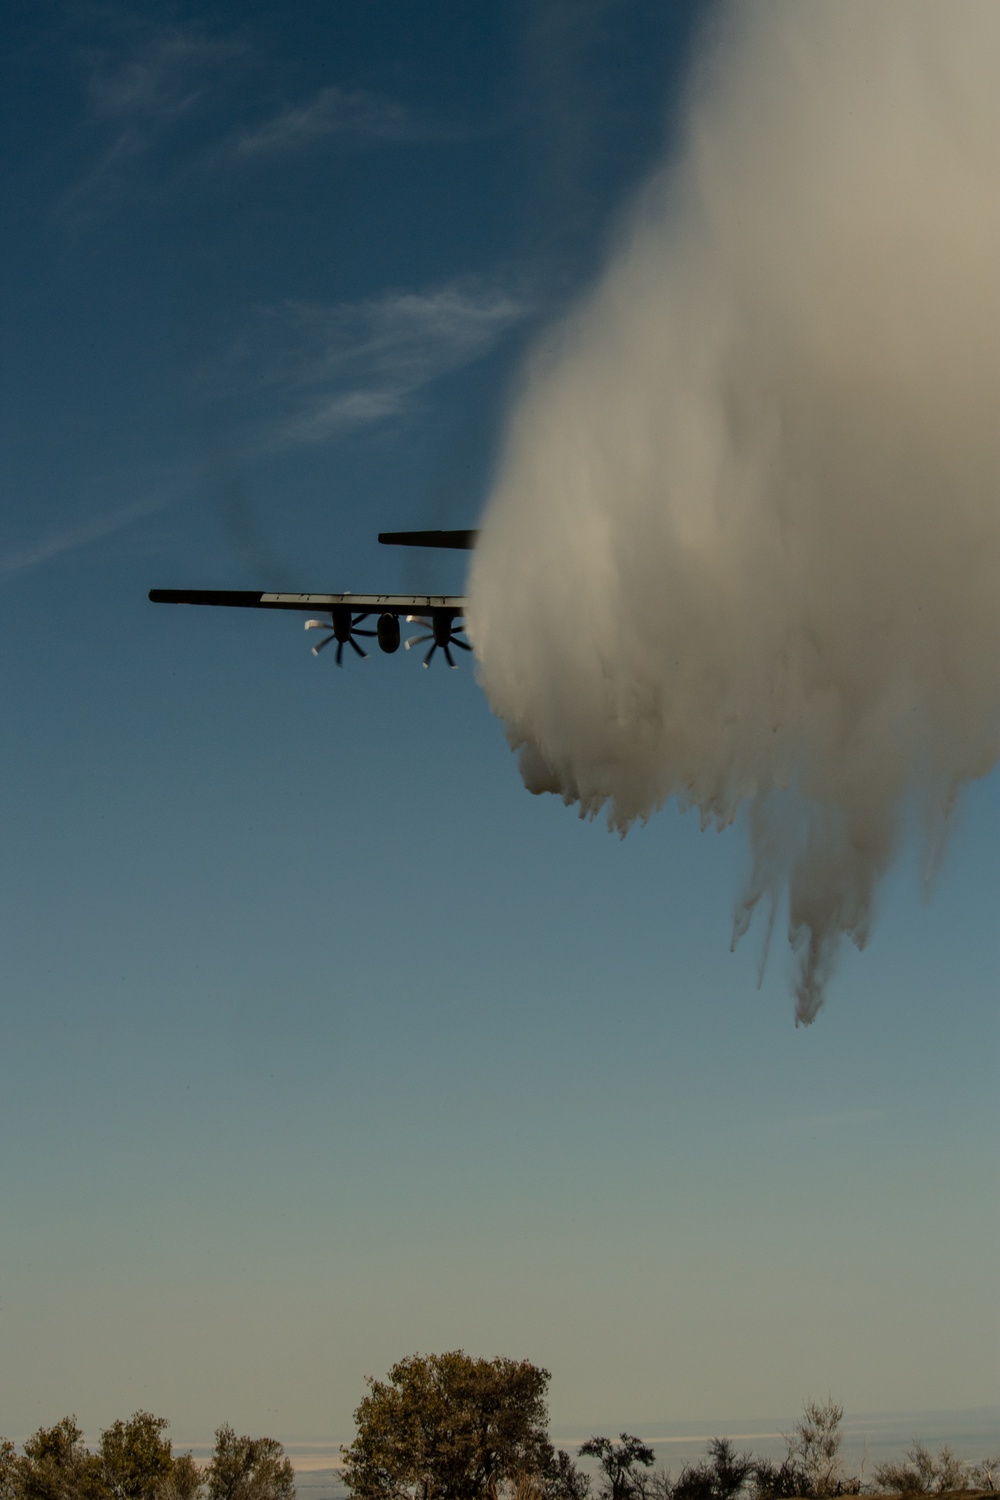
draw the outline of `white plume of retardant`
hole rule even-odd
[[[746,804],[755,865],[733,925],[738,938],[762,897],[771,910],[787,896],[799,1021],[814,1019],[843,936],[865,945],[877,886],[897,850],[903,807],[916,801],[938,831],[964,782],[989,773],[1000,753],[1000,11],[994,0],[733,0],[717,10],[689,96],[682,147],[643,195],[598,286],[535,353],[515,407],[472,569],[469,620],[488,699],[505,723],[529,789],[552,791],[623,832],[673,797],[723,826]]]

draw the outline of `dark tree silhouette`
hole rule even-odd
[[[599,1494],[601,1500],[639,1500],[645,1493],[645,1475],[639,1472],[639,1468],[649,1468],[655,1461],[654,1450],[635,1436],[621,1432],[618,1444],[602,1436],[591,1437],[579,1448],[579,1455],[597,1458],[604,1477]]]
[[[698,1464],[686,1466],[674,1486],[673,1493],[674,1500],[732,1500],[743,1490],[754,1468],[752,1454],[748,1452],[738,1453],[729,1438],[714,1438],[709,1441],[707,1458]]]

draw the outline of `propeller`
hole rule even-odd
[[[349,644],[361,658],[367,659],[368,653],[357,644],[356,636],[373,637],[377,631],[357,628],[369,616],[367,611],[355,614],[350,606],[336,604],[331,610],[331,622],[318,619],[306,620],[304,630],[317,629],[328,631],[328,635],[312,647],[312,654],[316,656],[333,641],[338,642],[335,658],[337,666],[342,666],[343,647]]]
[[[457,665],[451,654],[451,646],[468,651],[472,651],[472,646],[466,641],[458,638],[454,630],[464,631],[464,625],[455,626],[455,615],[436,611],[430,619],[415,615],[406,616],[407,623],[414,623],[424,626],[426,633],[408,639],[405,644],[407,650],[428,640],[432,643],[425,657],[422,665],[427,669],[437,649],[441,648],[450,668],[454,669]]]

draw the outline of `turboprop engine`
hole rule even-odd
[[[432,644],[425,657],[422,665],[428,668],[436,651],[441,648],[450,668],[455,668],[457,664],[452,657],[450,648],[454,646],[466,651],[472,651],[471,645],[457,636],[456,629],[463,630],[463,626],[455,626],[457,611],[447,610],[433,610],[430,620],[421,615],[406,615],[407,623],[416,623],[425,627],[425,634],[410,638],[406,642],[406,650],[429,640]]]
[[[305,621],[304,630],[318,629],[330,632],[311,649],[315,657],[334,640],[337,644],[335,663],[341,667],[344,645],[350,645],[360,657],[366,658],[367,654],[356,640],[356,636],[371,637],[377,632],[358,628],[368,616],[368,611],[355,612],[350,605],[334,605],[331,610],[331,624],[315,618]]]

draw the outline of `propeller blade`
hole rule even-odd
[[[332,628],[330,622],[317,619],[309,619],[304,624],[304,629],[308,630],[316,628],[328,629]]]
[[[450,643],[446,643],[443,648],[443,651],[450,668],[454,669],[456,668],[456,664],[451,655],[449,647]]]
[[[352,628],[361,623],[368,618],[371,612],[366,610],[355,615],[352,621]]]
[[[453,635],[451,638],[450,644],[465,650],[468,651],[472,651],[473,649],[472,645],[467,642],[460,639]]]
[[[437,644],[435,641],[431,646],[423,662],[423,667],[428,668],[436,650],[437,650]]]
[[[336,664],[338,667],[342,666],[343,642],[338,642],[336,654]]]
[[[407,639],[404,646],[408,650],[413,646],[424,642],[433,638],[431,634],[426,634]]]
[[[360,657],[363,659],[368,659],[368,653],[363,650],[351,636],[349,639],[349,643]]]
[[[430,628],[430,623],[426,618],[416,615],[408,615],[404,618],[406,623],[416,623],[422,625],[426,628]]]
[[[335,639],[332,633],[312,647],[311,654],[318,656],[321,651]]]

